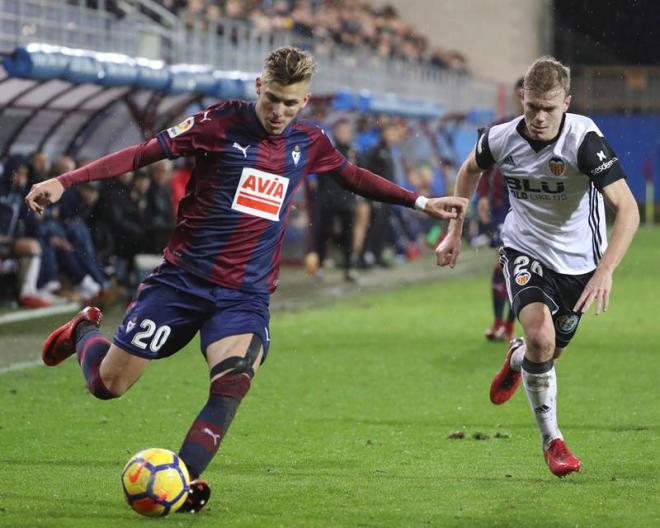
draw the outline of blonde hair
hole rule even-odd
[[[558,85],[564,89],[566,95],[570,94],[570,69],[564,65],[555,58],[551,56],[542,56],[534,61],[527,71],[524,77],[524,90],[528,90],[537,93],[544,93],[552,90]]]
[[[276,82],[285,86],[305,81],[309,82],[316,70],[316,64],[311,54],[295,47],[281,47],[271,52],[264,61],[264,69],[261,77],[263,83]]]

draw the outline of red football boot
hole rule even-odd
[[[48,307],[52,304],[44,299],[36,295],[24,295],[19,297],[18,302],[19,306],[26,308],[41,308]]]
[[[551,472],[555,475],[561,478],[572,472],[576,472],[580,470],[581,464],[580,460],[572,454],[570,450],[566,446],[562,439],[558,438],[551,442],[549,446],[544,452],[544,457]]]
[[[98,327],[102,318],[102,313],[99,308],[88,306],[75,315],[71,320],[58,328],[49,335],[44,343],[42,350],[42,360],[48,366],[56,366],[67,358],[75,353],[74,332],[77,325],[82,321],[86,321]]]
[[[505,362],[491,383],[490,392],[490,399],[492,403],[498,405],[504,403],[510,399],[517,389],[521,381],[522,376],[520,371],[517,371],[511,368],[510,361],[513,353],[519,348],[524,345],[524,339],[518,337],[511,342],[505,358]]]
[[[211,494],[211,490],[207,481],[199,479],[197,479],[190,482],[190,488],[189,495],[183,505],[176,511],[180,513],[197,513],[206,506]]]

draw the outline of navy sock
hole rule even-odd
[[[245,374],[227,374],[211,382],[209,399],[206,404],[190,428],[180,450],[179,455],[186,465],[193,480],[197,478],[206,468],[219,449],[220,444],[232,421],[242,399],[249,390],[251,385],[251,378]]]
[[[98,328],[92,324],[83,322],[78,325],[75,330],[76,350],[77,357],[87,384],[88,390],[96,397],[104,400],[116,398],[107,388],[104,384],[101,378],[99,369],[102,361],[110,347],[109,341],[103,336]]]
[[[507,298],[507,291],[504,276],[500,267],[496,267],[493,272],[491,282],[494,318],[500,321],[503,316],[504,308]]]
[[[513,309],[511,305],[509,303],[508,308],[507,322],[512,323],[515,321],[515,314]]]

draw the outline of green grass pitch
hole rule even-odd
[[[568,444],[583,461],[583,471],[560,481],[545,468],[536,429],[523,389],[504,407],[489,404],[488,387],[504,356],[504,346],[485,342],[483,332],[490,322],[488,277],[485,273],[356,297],[323,308],[273,315],[271,330],[274,342],[267,362],[258,375],[218,455],[206,473],[215,493],[207,510],[196,516],[175,515],[156,521],[136,516],[122,501],[119,474],[130,455],[148,446],[177,449],[193,418],[206,400],[208,377],[196,343],[169,360],[153,364],[134,388],[121,399],[103,403],[86,394],[78,366],[73,359],[56,369],[34,368],[0,375],[0,527],[131,527],[135,526],[230,527],[459,527],[660,526],[660,415],[659,296],[660,231],[641,229],[628,256],[615,274],[610,311],[601,316],[587,315],[565,356],[558,362],[559,422]],[[447,439],[454,430],[466,433],[463,440]]]

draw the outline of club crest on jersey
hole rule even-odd
[[[557,157],[554,157],[549,160],[549,167],[553,175],[560,176],[564,173],[565,169],[565,163],[562,159]]]
[[[525,271],[524,272],[518,273],[515,277],[515,281],[519,286],[523,286],[527,284],[531,278],[531,274],[529,272]]]
[[[293,150],[292,153],[292,158],[295,166],[297,166],[299,162],[300,158],[300,147],[299,145],[295,145]]]
[[[186,132],[192,128],[194,124],[194,117],[189,117],[173,127],[167,129],[167,132],[170,138],[174,138]]]
[[[136,325],[137,320],[137,316],[135,316],[130,320],[128,322],[126,328],[126,332],[129,333],[131,332]]]
[[[573,331],[576,327],[578,323],[579,319],[577,315],[573,314],[566,314],[568,315],[563,315],[557,318],[555,325],[558,332],[560,333],[567,334]]]
[[[274,221],[280,221],[280,213],[289,183],[288,179],[277,175],[256,169],[245,167],[242,172],[232,205],[232,209],[238,211],[262,218]]]

